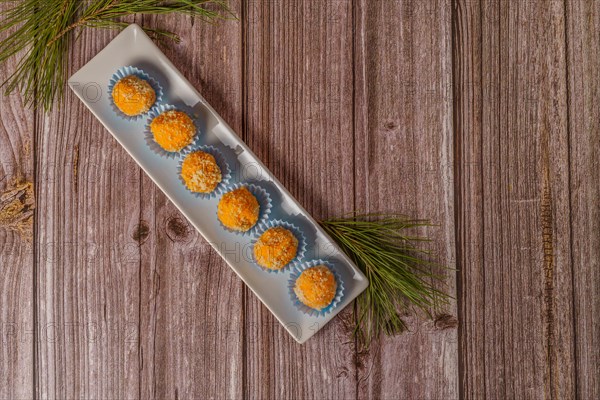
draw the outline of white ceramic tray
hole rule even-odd
[[[252,290],[298,342],[302,343],[311,337],[366,288],[368,284],[366,278],[359,270],[240,139],[198,92],[182,75],[148,37],[139,26],[132,24],[121,33],[90,61],[69,79],[69,86],[116,139],[136,161],[239,276]],[[224,230],[215,217],[219,196],[207,200],[196,197],[185,189],[178,176],[178,159],[169,159],[155,154],[146,144],[144,138],[145,117],[133,122],[118,117],[111,106],[107,88],[111,76],[122,66],[135,66],[147,72],[161,84],[164,90],[163,103],[190,106],[198,116],[202,130],[202,142],[219,148],[226,153],[232,172],[231,183],[241,182],[257,183],[266,188],[271,195],[273,206],[269,219],[280,219],[293,223],[302,229],[308,245],[304,261],[323,259],[332,263],[344,282],[344,294],[342,300],[331,312],[324,316],[309,316],[296,308],[288,292],[288,282],[291,271],[276,273],[267,273],[252,262],[251,243],[256,236],[241,236]]]

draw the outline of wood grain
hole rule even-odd
[[[139,238],[142,250],[141,272],[140,357],[142,361],[140,397],[162,399],[241,398],[243,388],[243,283],[212,248],[167,199],[148,177],[142,174],[141,225],[146,232]],[[231,20],[212,25],[179,16],[163,16],[159,18],[144,18],[143,24],[182,33],[181,44],[164,43],[159,46],[176,66],[236,132],[242,131],[242,24],[238,21]],[[241,2],[233,1],[230,4],[240,16]]]
[[[351,330],[352,307],[345,310],[306,344],[299,346],[69,90],[63,107],[47,115],[24,108],[19,94],[0,98],[0,332],[0,399],[112,398],[117,399],[209,398],[590,399],[600,398],[600,236],[600,111],[600,39],[600,2],[579,0],[487,1],[457,0],[331,0],[325,1],[231,0],[239,19],[211,25],[183,16],[137,17],[136,22],[181,33],[183,42],[159,44],[163,51],[294,195],[318,219],[354,210],[399,212],[433,220],[437,226],[419,231],[431,237],[436,262],[456,267],[459,272],[447,271],[447,290],[458,299],[432,320],[407,316],[408,333],[378,341],[367,352],[356,347]],[[72,72],[87,62],[117,34],[112,31],[86,30],[68,57]],[[0,67],[0,78],[6,77],[16,65],[13,59]]]
[[[460,270],[460,292],[462,393],[465,398],[538,398],[555,399],[574,398],[576,394],[573,316],[573,291],[570,240],[568,112],[567,103],[564,2],[483,2],[457,1],[454,15],[455,126],[456,147],[455,173],[457,198],[458,266]]]
[[[347,0],[322,2],[304,1],[293,2],[262,0],[245,3],[245,69],[247,93],[245,97],[246,124],[242,138],[274,174],[316,219],[339,215],[354,208],[352,121],[352,2]],[[245,288],[245,394],[250,398],[295,398],[300,399],[323,398],[354,398],[356,394],[355,347],[348,321],[353,310],[349,307],[304,345],[298,345],[257,298]]]
[[[33,397],[34,361],[33,349],[34,337],[34,292],[33,288],[34,266],[33,216],[35,205],[33,160],[34,114],[32,109],[24,107],[22,99],[18,92],[6,97],[0,97],[0,113],[2,117],[0,125],[0,273],[2,277],[0,284],[0,330],[2,337],[0,352],[0,399],[27,399]],[[15,68],[17,60],[13,58],[0,65],[0,81],[7,79]],[[9,4],[1,3],[0,10],[6,10]],[[4,32],[3,38],[12,32]]]
[[[574,367],[576,374],[576,395],[582,399],[600,398],[600,296],[600,234],[600,139],[600,84],[597,77],[600,72],[600,3],[568,0],[566,4],[566,29],[568,94],[569,104],[568,114],[570,138],[569,144],[571,228],[575,342],[576,363]]]
[[[135,162],[111,136],[68,88],[62,109],[57,107],[48,115],[38,111],[36,138],[36,163],[38,195],[37,243],[37,284],[36,299],[38,304],[36,354],[36,398],[51,399],[100,398],[139,399],[139,372],[141,360],[138,354],[138,337],[140,277],[139,270],[140,257],[138,245],[132,238],[140,213],[140,172]],[[69,55],[70,71],[75,71],[86,63],[114,37],[115,31],[85,30]]]
[[[455,165],[454,169],[456,209],[456,263],[459,273],[457,285],[459,306],[460,373],[461,398],[470,399],[483,398],[485,393],[486,365],[485,351],[486,345],[485,327],[484,323],[486,314],[482,305],[486,290],[483,265],[483,240],[479,237],[482,227],[483,215],[482,190],[483,186],[482,119],[482,49],[481,2],[466,1],[457,1],[453,9],[454,99],[454,119]]]
[[[357,209],[361,211],[402,213],[411,217],[431,219],[438,226],[418,232],[433,239],[432,248],[437,254],[435,261],[452,267],[454,263],[454,224],[452,122],[451,8],[447,2],[439,1],[421,2],[417,1],[371,2],[358,0],[355,12],[355,150],[356,167],[355,188]],[[358,388],[360,398],[419,399],[458,399],[457,342],[456,310],[453,304],[437,316],[441,318],[438,324],[425,318],[406,317],[410,332],[397,336],[383,338],[366,354],[359,355]],[[454,272],[448,271],[445,291],[454,294]]]

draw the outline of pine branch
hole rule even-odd
[[[3,36],[0,46],[0,63],[5,62],[12,57],[24,53],[17,62],[15,70],[2,85],[6,95],[18,89],[22,94],[26,105],[42,106],[47,112],[51,110],[57,97],[61,100],[63,95],[68,74],[67,57],[71,42],[77,39],[72,34],[76,29],[97,28],[122,29],[128,25],[120,20],[128,16],[137,14],[148,15],[159,15],[176,13],[191,16],[211,23],[219,19],[234,17],[224,0],[172,0],[168,1],[148,0],[103,0],[91,1],[69,0],[23,0],[14,3],[13,7],[0,13],[0,32]],[[178,41],[180,37],[174,32],[143,27],[145,31],[155,37],[167,38]]]
[[[349,218],[321,221],[322,227],[340,246],[343,251],[351,258],[367,277],[370,285],[357,300],[358,308],[355,332],[362,345],[368,347],[372,340],[384,333],[392,335],[402,331],[406,328],[399,311],[414,308],[421,310],[430,317],[432,312],[448,302],[449,296],[436,288],[436,283],[442,283],[443,276],[430,272],[439,266],[427,260],[430,253],[417,247],[415,243],[429,239],[409,235],[408,231],[418,227],[431,226],[428,221],[411,220],[399,215],[379,214],[366,214]]]

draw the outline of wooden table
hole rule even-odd
[[[0,320],[2,331],[0,390],[1,399],[185,399],[234,398],[543,399],[600,399],[600,79],[600,2],[589,0],[452,0],[294,0],[233,1],[239,19],[212,26],[186,17],[136,17],[135,23],[174,30],[183,36],[182,44],[164,43],[160,47],[295,196],[317,218],[337,216],[353,210],[398,212],[435,221],[437,226],[420,232],[431,236],[438,261],[459,269],[447,272],[447,288],[457,300],[430,320],[408,316],[409,333],[375,342],[367,352],[356,347],[351,330],[352,306],[303,346],[295,342],[72,93],[49,114],[24,107],[18,93],[1,99],[0,150]],[[86,30],[70,52],[69,67],[76,71],[116,36],[114,31]],[[14,69],[13,61],[0,69],[3,79]]]

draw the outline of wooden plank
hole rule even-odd
[[[481,7],[469,1],[458,1],[454,12],[455,39],[454,56],[456,111],[456,186],[459,208],[457,213],[458,247],[461,288],[460,292],[462,393],[465,398],[546,398],[559,399],[575,397],[575,372],[569,213],[569,166],[564,5],[562,1],[534,2],[482,2]]]
[[[316,218],[341,215],[354,209],[352,113],[352,2],[348,0],[336,1],[303,1],[293,2],[265,0],[245,3],[245,26],[247,93],[245,97],[245,112],[247,119],[243,139],[307,210]],[[349,321],[353,312],[350,306],[304,345],[298,345],[253,294],[245,288],[245,369],[245,394],[250,398],[355,398],[356,394],[355,346]]]
[[[576,370],[577,376],[577,397],[583,399],[600,398],[600,296],[600,234],[600,140],[600,113],[597,105],[600,101],[600,84],[597,77],[600,72],[600,2],[590,2],[567,0],[566,5],[567,30],[569,122],[570,140],[570,191],[574,304]]]
[[[432,249],[438,252],[435,261],[452,266],[454,262],[454,211],[452,169],[452,119],[451,8],[447,1],[384,1],[376,3],[360,0],[355,11],[355,103],[356,202],[358,211],[402,213],[417,218],[428,218],[439,226],[418,232],[433,238]],[[454,399],[458,397],[457,344],[456,306],[453,304],[436,316],[437,322],[417,317],[405,317],[409,331],[396,337],[386,337],[372,344],[370,352],[359,357],[358,384],[359,395],[364,398],[417,399]],[[455,273],[448,270],[444,290],[453,295],[455,291]]]
[[[482,193],[483,189],[482,172],[482,91],[482,51],[481,3],[467,0],[456,2],[453,12],[454,96],[455,181],[456,217],[456,265],[459,270],[458,293],[460,323],[459,336],[461,349],[459,362],[461,398],[470,399],[482,398],[485,393],[485,323],[485,311],[482,305],[485,294],[485,285],[483,263],[483,241],[479,234],[482,228],[483,214]]]
[[[141,382],[140,397],[144,399],[155,398],[161,399],[238,398],[242,397],[243,365],[243,283],[202,237],[175,208],[145,174],[142,178],[141,228],[139,238],[142,251],[141,276],[141,327],[140,332]],[[181,44],[165,43],[159,45],[173,63],[237,132],[242,131],[242,22],[231,20],[213,25],[181,16],[162,16],[157,18],[144,18],[144,24],[174,31],[182,35]],[[230,6],[240,15],[241,6],[239,1],[229,1]]]
[[[56,107],[51,114],[38,113],[36,137],[36,168],[38,180],[38,209],[37,230],[39,247],[37,253],[37,320],[38,330],[36,370],[36,398],[103,398],[124,399],[139,398],[139,372],[140,365],[138,333],[139,320],[140,260],[138,244],[132,237],[139,222],[140,208],[140,171],[132,159],[68,88],[63,108]],[[116,32],[86,29],[68,54],[71,71],[75,71],[87,62],[115,36]]]
[[[34,113],[32,109],[24,107],[20,94],[16,93],[6,97],[0,97],[0,113],[2,120],[0,127],[0,271],[2,278],[0,285],[0,329],[2,333],[2,345],[0,349],[0,399],[27,399],[33,397],[33,374],[34,306],[33,281],[34,271],[33,256],[34,252],[33,225],[35,204],[33,156]],[[12,58],[0,66],[0,81],[7,79],[16,67],[17,59]],[[2,2],[0,10],[7,10],[10,5]],[[7,31],[2,37],[12,33]]]

